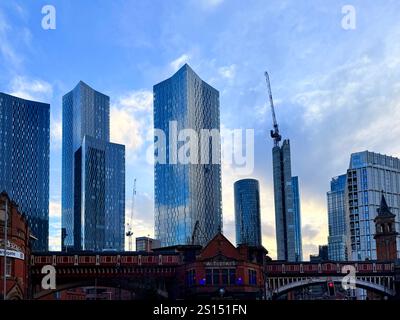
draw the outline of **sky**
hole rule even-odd
[[[263,244],[275,259],[276,253],[271,150],[273,143],[269,135],[272,124],[264,75],[265,70],[269,70],[280,131],[284,138],[290,138],[292,157],[292,174],[299,176],[302,220],[303,252],[305,259],[318,252],[318,245],[327,244],[328,226],[326,196],[332,177],[345,173],[352,152],[367,150],[400,157],[398,138],[400,134],[400,2],[396,0],[331,1],[227,0],[113,0],[75,0],[67,1],[45,0],[0,0],[0,91],[24,98],[51,103],[50,186],[50,249],[60,250],[61,210],[61,179],[62,97],[81,80],[111,98],[111,142],[126,144],[126,217],[130,217],[133,180],[137,178],[133,231],[135,236],[154,235],[153,166],[145,159],[152,139],[152,86],[169,77],[185,63],[189,64],[201,78],[220,91],[221,127],[229,129],[255,129],[254,171],[242,176],[234,166],[223,163],[222,180],[224,234],[234,243],[234,217],[233,182],[241,178],[252,177],[260,181]],[[56,28],[47,30],[42,28],[42,7],[51,4],[56,10]],[[353,5],[355,15],[354,28],[344,28],[342,21],[347,14],[341,12],[344,5]]]

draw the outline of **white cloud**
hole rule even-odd
[[[217,7],[223,3],[225,1],[223,0],[200,0],[200,4],[203,9],[213,9]]]
[[[236,74],[236,66],[237,65],[233,64],[229,66],[220,67],[218,70],[219,75],[224,78],[227,79],[231,80],[235,78]]]
[[[119,100],[119,104],[123,107],[129,108],[132,111],[144,111],[151,112],[152,108],[153,99],[153,95],[152,92],[144,90],[138,90],[140,91],[135,91],[131,92],[126,95],[121,97]]]
[[[61,233],[57,234],[50,234],[49,237],[49,250],[52,251],[61,251]]]
[[[127,151],[135,151],[140,149],[143,144],[144,140],[144,136],[142,134],[143,124],[137,119],[131,113],[125,109],[120,109],[117,107],[112,107],[110,116],[111,120],[111,124],[110,128],[111,134],[111,141],[116,143],[120,143],[125,145]]]
[[[23,76],[17,76],[12,80],[11,85],[11,95],[13,95],[25,99],[32,100],[36,100],[47,101],[51,99],[53,93],[53,89],[51,85],[45,81],[38,79],[33,79]]]
[[[190,57],[187,53],[183,54],[179,57],[171,62],[170,61],[170,66],[174,73],[176,71],[186,63],[188,63],[190,59]]]
[[[49,217],[52,219],[60,219],[61,217],[61,205],[60,201],[57,201],[51,200],[49,206]]]
[[[9,62],[13,67],[19,66],[22,60],[20,56],[17,53],[11,43],[9,36],[9,34],[12,30],[11,26],[7,23],[6,19],[2,11],[0,9],[0,52],[3,57],[5,61]]]
[[[49,209],[49,224],[50,228],[49,237],[49,249],[53,251],[57,251],[61,250],[61,204],[59,200],[50,200]]]
[[[126,147],[127,156],[131,158],[134,156],[134,153],[140,151],[143,146],[150,129],[152,131],[152,112],[153,96],[152,91],[140,90],[130,92],[118,98],[116,104],[111,106],[110,123],[110,127],[111,141],[118,143],[124,144]]]
[[[55,148],[59,149],[61,148],[62,136],[62,121],[57,119],[52,118],[51,121],[50,128],[51,148]]]

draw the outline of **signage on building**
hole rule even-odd
[[[236,262],[234,261],[208,261],[210,262],[205,262],[205,265],[208,267],[225,267],[236,266]]]
[[[12,250],[7,250],[6,252],[6,256],[12,258],[23,260],[24,260],[24,253],[18,251]],[[4,249],[0,249],[0,256],[3,256],[4,258]]]
[[[8,240],[7,243],[7,249],[13,250],[21,252],[23,251],[21,247],[20,247],[14,243]],[[3,248],[4,250],[4,240],[0,240],[0,248]]]

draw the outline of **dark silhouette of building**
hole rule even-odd
[[[318,255],[310,255],[310,262],[322,262],[327,261],[329,260],[328,255],[328,245],[320,245],[319,247],[319,251]]]
[[[148,252],[152,251],[152,250],[160,247],[160,242],[159,240],[148,237],[137,237],[136,240],[136,251],[143,251]]]
[[[382,191],[382,194],[380,206],[377,210],[378,214],[374,220],[376,228],[376,232],[373,238],[376,240],[377,260],[397,260],[397,246],[396,239],[398,234],[395,229],[395,216],[390,210],[388,206],[385,197]]]

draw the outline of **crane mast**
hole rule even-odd
[[[132,239],[133,235],[132,228],[134,212],[135,199],[136,191],[136,177],[134,180],[133,189],[132,200],[131,213],[129,221],[127,224],[127,230],[126,235],[128,238],[128,245],[129,251],[132,251]]]
[[[272,114],[273,122],[273,130],[270,131],[270,134],[274,141],[274,146],[279,146],[279,142],[280,142],[282,138],[279,132],[278,124],[276,118],[275,111],[272,94],[269,75],[267,71],[266,70],[265,75],[268,89],[269,99]]]

